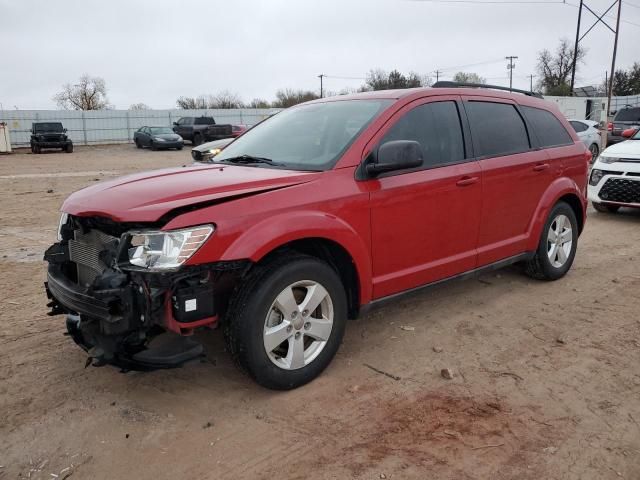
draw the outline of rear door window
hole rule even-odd
[[[528,151],[530,147],[529,137],[523,120],[514,105],[506,103],[501,103],[481,101],[468,101],[465,106],[471,126],[476,157],[489,157],[505,155]]]
[[[201,117],[195,119],[195,125],[206,125],[215,124],[215,122],[213,118],[209,117]]]
[[[392,126],[383,139],[381,144],[391,141],[400,140],[410,140],[420,142],[424,155],[423,168],[428,168],[462,162],[465,158],[464,141],[458,108],[454,101],[442,101],[429,103],[418,106],[406,113]]]
[[[570,121],[571,126],[572,126],[577,133],[579,133],[587,130],[588,126],[581,122],[574,121]]]
[[[541,147],[545,148],[573,144],[573,139],[559,120],[549,111],[533,107],[521,106],[522,110],[525,116],[537,135]]]

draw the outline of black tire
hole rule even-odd
[[[74,144],[70,143],[66,145],[65,149],[64,149],[66,153],[73,153],[73,145]]]
[[[318,376],[328,365],[336,354],[343,337],[347,319],[347,301],[344,287],[336,271],[323,261],[310,256],[296,254],[278,257],[252,269],[232,297],[224,322],[224,334],[227,348],[236,364],[259,384],[267,388],[279,390],[293,389],[309,382]],[[316,358],[302,368],[286,370],[277,365],[270,359],[264,346],[263,333],[268,313],[277,296],[288,286],[302,280],[311,280],[323,286],[329,295],[333,306],[334,321],[327,342]]]
[[[36,151],[36,147],[35,145],[31,145],[31,152],[34,154],[38,153]]]
[[[37,145],[35,145],[34,148],[34,153],[36,154],[40,154],[41,152],[41,147]]]
[[[576,216],[572,208],[567,203],[560,201],[551,209],[542,231],[538,247],[533,258],[525,263],[525,272],[530,276],[536,279],[553,281],[563,277],[570,269],[574,260],[578,241],[578,226]],[[559,215],[563,215],[569,219],[571,227],[571,236],[572,242],[570,251],[564,262],[561,266],[554,266],[549,258],[548,251],[549,246],[548,241],[549,231]]]
[[[178,152],[179,151],[183,149],[183,146],[178,146],[180,147],[177,147]]]
[[[592,202],[592,206],[593,206],[595,210],[601,213],[617,213],[620,208],[620,206],[616,205],[611,205],[603,204],[595,202]]]
[[[195,135],[194,133],[192,144],[195,146],[201,145],[203,143],[203,139],[201,134],[200,133],[196,133]]]
[[[155,143],[156,142],[151,141],[150,144],[150,148],[152,151],[156,151],[158,148]]]
[[[595,162],[599,154],[599,149],[598,145],[594,143],[589,148],[590,153],[591,151],[592,156],[591,163]]]
[[[136,138],[134,141],[135,144],[138,149],[142,149],[143,147],[140,143],[138,139]]]

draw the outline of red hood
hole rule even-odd
[[[304,172],[256,167],[209,165],[198,165],[157,170],[135,174],[96,184],[76,192],[68,197],[62,207],[62,211],[77,216],[100,216],[123,222],[155,222],[168,212],[180,207],[223,199],[227,197],[257,193],[267,190],[305,183],[317,176],[318,172]]]

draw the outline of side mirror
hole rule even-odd
[[[421,145],[417,141],[401,140],[398,140],[385,143],[379,147],[371,162],[366,164],[366,171],[368,175],[374,177],[381,173],[418,167],[423,164],[424,157]]]
[[[174,127],[175,126],[178,126],[178,123],[177,122],[173,122]]]
[[[633,137],[638,130],[637,128],[631,128],[624,130],[622,133],[622,137],[626,138],[630,138]]]
[[[67,129],[65,128],[63,128],[63,133],[67,133]]]

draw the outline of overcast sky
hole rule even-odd
[[[84,73],[105,78],[109,101],[117,108],[128,108],[131,103],[143,102],[155,108],[174,108],[177,96],[214,93],[227,89],[240,95],[245,102],[257,97],[273,100],[277,88],[319,89],[318,73],[340,77],[364,77],[371,68],[430,74],[436,69],[445,70],[444,78],[450,78],[458,70],[475,71],[492,83],[508,85],[505,55],[517,55],[514,86],[524,88],[529,86],[528,74],[535,73],[536,55],[543,48],[554,49],[562,36],[574,40],[578,9],[562,2],[510,4],[444,3],[416,0],[182,0],[126,1],[58,0],[54,1],[0,0],[0,43],[2,66],[0,73],[0,99],[5,109],[46,109],[55,107],[52,97],[66,81],[73,83]],[[585,64],[580,67],[578,85],[600,83],[610,66],[613,35],[600,24],[583,41],[588,50]],[[635,61],[640,61],[640,0],[623,1],[622,18],[630,23],[621,23],[617,68],[627,68]],[[334,91],[363,84],[363,80],[326,78],[325,88]],[[605,11],[610,0],[587,0],[592,9]],[[593,16],[584,12],[582,21],[590,27]],[[607,19],[614,28],[616,19]],[[481,63],[477,66],[450,68]]]

